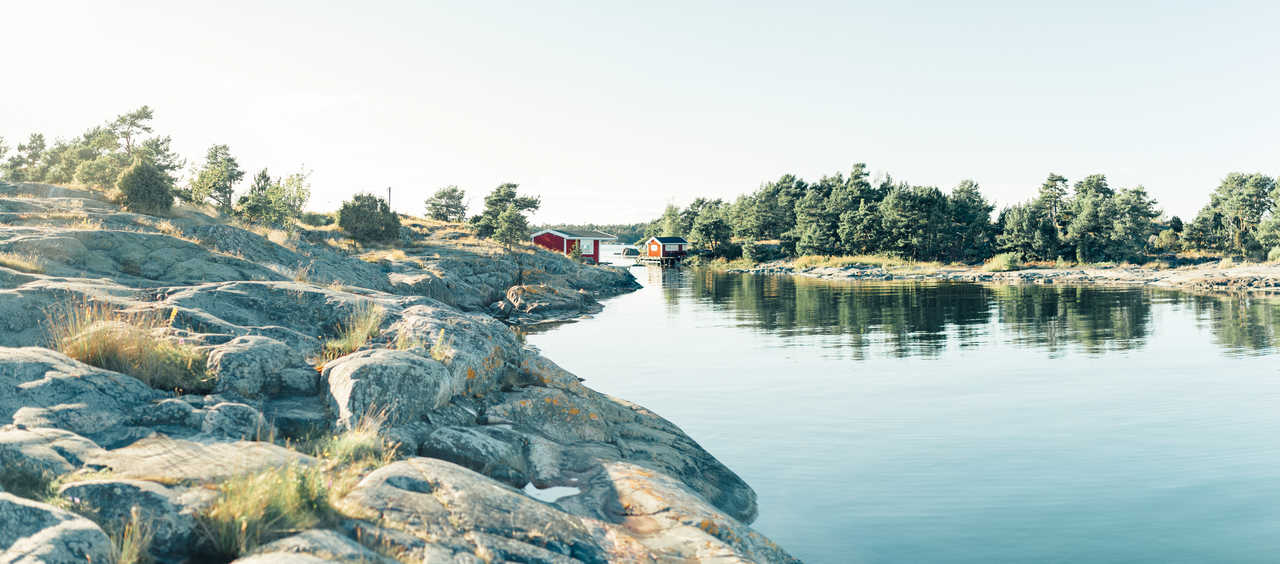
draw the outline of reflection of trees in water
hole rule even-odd
[[[1073,343],[1090,352],[1140,347],[1151,330],[1151,302],[1145,290],[1024,285],[1002,286],[938,283],[865,283],[841,284],[803,278],[737,275],[698,270],[685,272],[693,298],[732,314],[739,323],[779,334],[831,336],[861,359],[872,345],[881,342],[892,356],[937,356],[950,342],[962,347],[977,346],[991,337],[992,321],[999,323],[1001,335],[1012,335],[1013,342],[1058,351]],[[665,293],[669,302],[680,298],[676,291]]]
[[[1275,346],[1280,328],[1280,298],[1263,296],[1197,296],[1189,296],[1181,301],[1190,302],[1199,323],[1207,323],[1216,343],[1228,348],[1255,351],[1269,350]]]
[[[1070,286],[1007,285],[991,287],[997,305],[996,314],[1002,330],[1013,334],[1013,342],[1022,345],[1036,345],[1053,352],[1060,351],[1070,344],[1077,344],[1092,353],[1110,349],[1127,350],[1141,347],[1150,331],[1151,302],[1143,289],[1135,288],[1124,289]]]

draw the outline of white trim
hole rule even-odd
[[[608,237],[591,237],[575,236],[553,229],[547,229],[535,233],[531,235],[531,238],[535,238],[541,235],[549,233],[554,234],[564,239],[586,240],[588,239],[600,241],[616,240],[618,236],[612,235]]]

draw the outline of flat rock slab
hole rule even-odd
[[[55,351],[36,347],[12,348],[0,346],[0,424],[17,423],[29,427],[51,427],[64,429],[92,438],[93,434],[134,422],[141,409],[164,394],[150,388],[135,378],[83,364]]]
[[[86,461],[88,466],[110,469],[113,477],[156,481],[162,483],[215,482],[239,475],[290,464],[310,464],[315,462],[314,458],[271,443],[248,441],[220,442],[204,440],[175,439],[163,435],[137,441],[132,445],[93,457]]]

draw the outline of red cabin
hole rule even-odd
[[[689,244],[686,240],[680,237],[650,237],[646,242],[646,247],[645,256],[656,258],[681,258],[687,255]]]
[[[598,231],[571,230],[559,229],[547,229],[533,234],[532,239],[536,245],[572,256],[575,251],[581,255],[585,261],[591,264],[599,264],[600,256],[600,243],[604,241],[611,241],[616,240],[616,236]]]

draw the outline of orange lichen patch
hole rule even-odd
[[[544,402],[548,404],[551,404],[552,402],[552,398],[548,397],[546,398],[544,398]]]
[[[531,403],[527,400],[521,400],[518,402],[521,407],[528,407]]]
[[[591,420],[598,420],[599,418],[599,416],[595,413],[591,413],[590,412],[589,417]]]
[[[719,532],[719,525],[713,522],[709,519],[705,519],[697,526],[701,529],[713,535],[717,535]]]
[[[570,409],[569,408],[568,413],[571,415],[578,415],[581,411],[577,408],[575,407]]]
[[[476,372],[474,368],[472,367],[468,367],[467,370],[467,378],[468,380],[472,380],[476,378]]]

